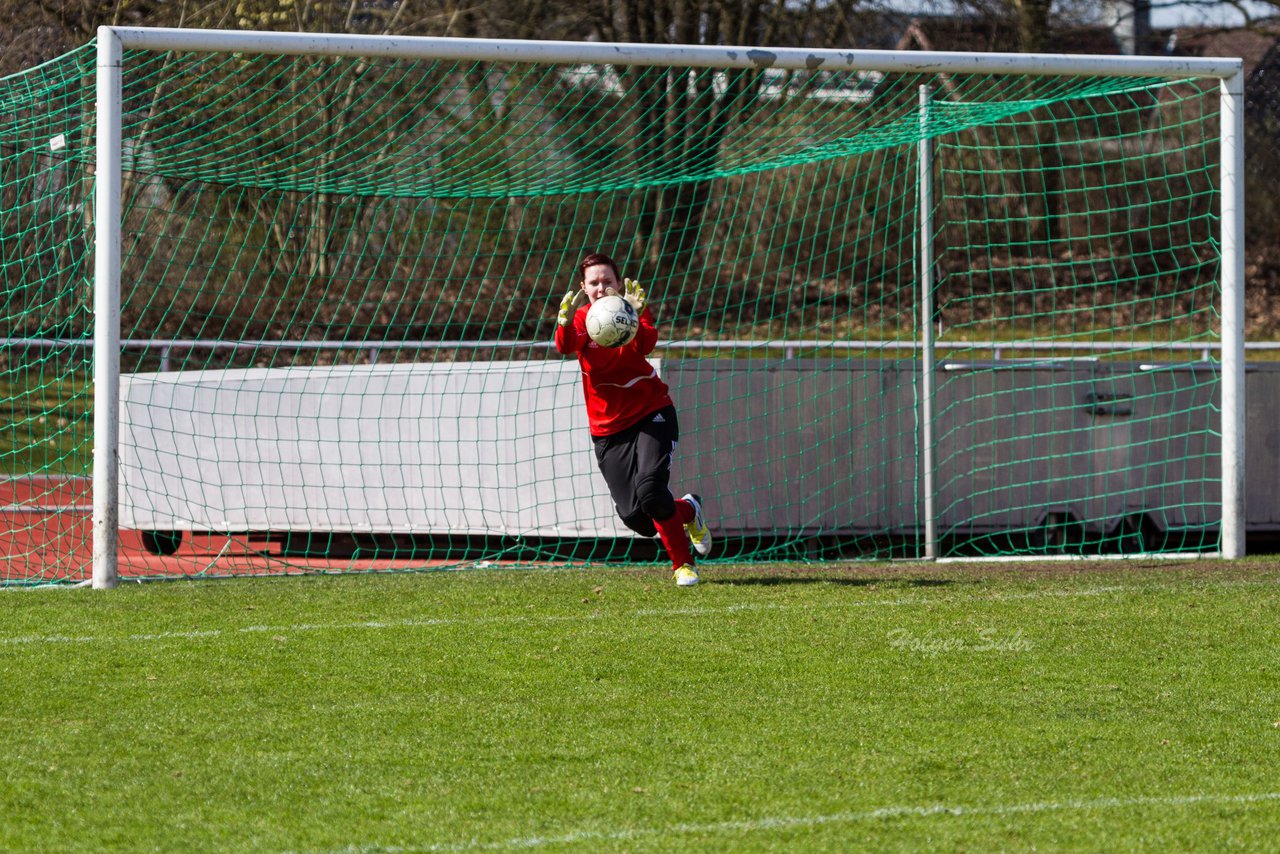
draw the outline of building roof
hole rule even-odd
[[[1199,57],[1237,57],[1243,59],[1245,76],[1252,76],[1269,52],[1275,47],[1280,36],[1280,22],[1267,21],[1250,28],[1231,28],[1185,27],[1167,31],[1166,50],[1168,54]]]

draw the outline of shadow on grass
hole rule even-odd
[[[711,584],[764,586],[818,584],[883,589],[936,588],[975,583],[968,579],[913,578],[888,578],[869,576],[854,577],[808,574],[804,573],[739,576],[728,575],[716,576],[713,571],[703,573],[702,582]]]

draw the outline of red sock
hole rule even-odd
[[[692,506],[680,499],[676,500],[677,512],[665,520],[653,520],[659,537],[672,561],[673,570],[685,565],[691,565],[695,563],[681,518],[684,512],[687,511],[689,520],[693,518]]]
[[[676,498],[674,502],[676,509],[675,517],[682,525],[693,521],[695,514],[692,504],[682,498]]]

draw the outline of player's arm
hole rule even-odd
[[[655,319],[648,306],[647,294],[637,281],[629,279],[624,279],[624,297],[636,310],[639,316],[639,326],[636,335],[631,344],[643,356],[647,356],[655,348],[658,336]]]
[[[557,351],[564,355],[577,353],[584,347],[587,337],[584,329],[579,329],[575,319],[579,308],[586,299],[585,291],[576,287],[569,290],[562,298],[558,314],[554,340]]]
[[[640,315],[639,320],[639,326],[635,337],[630,345],[636,348],[641,356],[646,356],[654,350],[658,337],[656,322],[651,311],[646,307]]]

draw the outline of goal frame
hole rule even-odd
[[[1245,553],[1244,468],[1245,409],[1244,404],[1244,307],[1243,62],[1238,58],[1213,58],[812,49],[789,47],[714,46],[447,38],[103,26],[97,30],[94,276],[94,349],[93,552],[92,587],[109,588],[118,584],[122,198],[124,49],[194,52],[249,52],[278,55],[362,56],[406,59],[605,64],[625,63],[659,67],[686,66],[707,68],[860,71],[1012,75],[1194,77],[1218,79],[1220,99],[1219,176],[1221,271],[1221,500],[1220,556],[1239,558]],[[932,476],[931,377],[926,376],[922,403],[921,476],[925,485],[926,558],[936,558],[936,528],[928,486]],[[920,275],[924,306],[929,302],[927,275]],[[933,361],[926,345],[925,366]],[[928,313],[921,316],[927,330]]]

